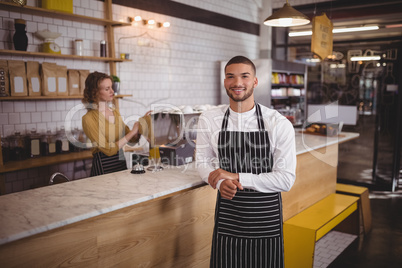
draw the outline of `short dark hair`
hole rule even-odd
[[[254,72],[255,75],[256,73],[256,68],[254,64],[251,60],[246,57],[242,56],[238,55],[240,56],[236,56],[232,58],[231,58],[225,66],[225,73],[226,71],[227,66],[234,64],[243,64],[250,65],[252,68]]]

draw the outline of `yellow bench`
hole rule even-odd
[[[359,197],[359,213],[362,220],[361,223],[364,233],[367,234],[371,229],[371,221],[372,221],[370,201],[368,188],[364,187],[337,183],[336,186],[336,192],[342,194],[357,196]]]
[[[284,222],[283,226],[284,238],[285,266],[286,268],[301,267],[313,267],[315,243],[317,241],[336,226],[357,210],[359,198],[353,196],[333,193],[309,207],[293,217]]]

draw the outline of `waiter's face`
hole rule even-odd
[[[233,101],[240,102],[247,100],[251,96],[253,95],[254,88],[258,85],[258,81],[256,77],[252,67],[247,64],[238,63],[240,64],[232,64],[226,67],[225,74],[224,85],[228,95]]]

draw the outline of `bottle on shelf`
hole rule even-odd
[[[103,57],[107,57],[106,42],[107,41],[103,40],[100,42],[100,56]]]
[[[28,43],[28,38],[26,32],[26,21],[22,19],[16,19],[14,20],[15,30],[16,30],[13,36],[13,41],[15,49],[21,51],[27,51]]]
[[[295,125],[301,125],[303,122],[303,117],[302,110],[300,108],[300,104],[297,104],[295,110]]]

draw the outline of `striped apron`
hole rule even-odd
[[[91,171],[90,176],[96,176],[110,173],[125,170],[127,169],[127,167],[123,151],[119,150],[120,151],[116,154],[112,156],[108,156],[101,152],[96,152],[98,153],[93,154],[93,158]]]
[[[215,224],[211,252],[210,267],[248,267],[253,268],[284,267],[283,257],[282,216],[281,193],[264,193],[244,188],[244,190],[237,190],[235,197],[231,200],[222,198],[219,191],[218,192],[215,214]],[[273,163],[268,133],[265,129],[260,106],[256,103],[256,109],[259,131],[251,132],[228,131],[229,108],[225,113],[218,141],[218,148],[220,168],[233,173],[251,173],[255,174],[271,172],[272,164]]]

